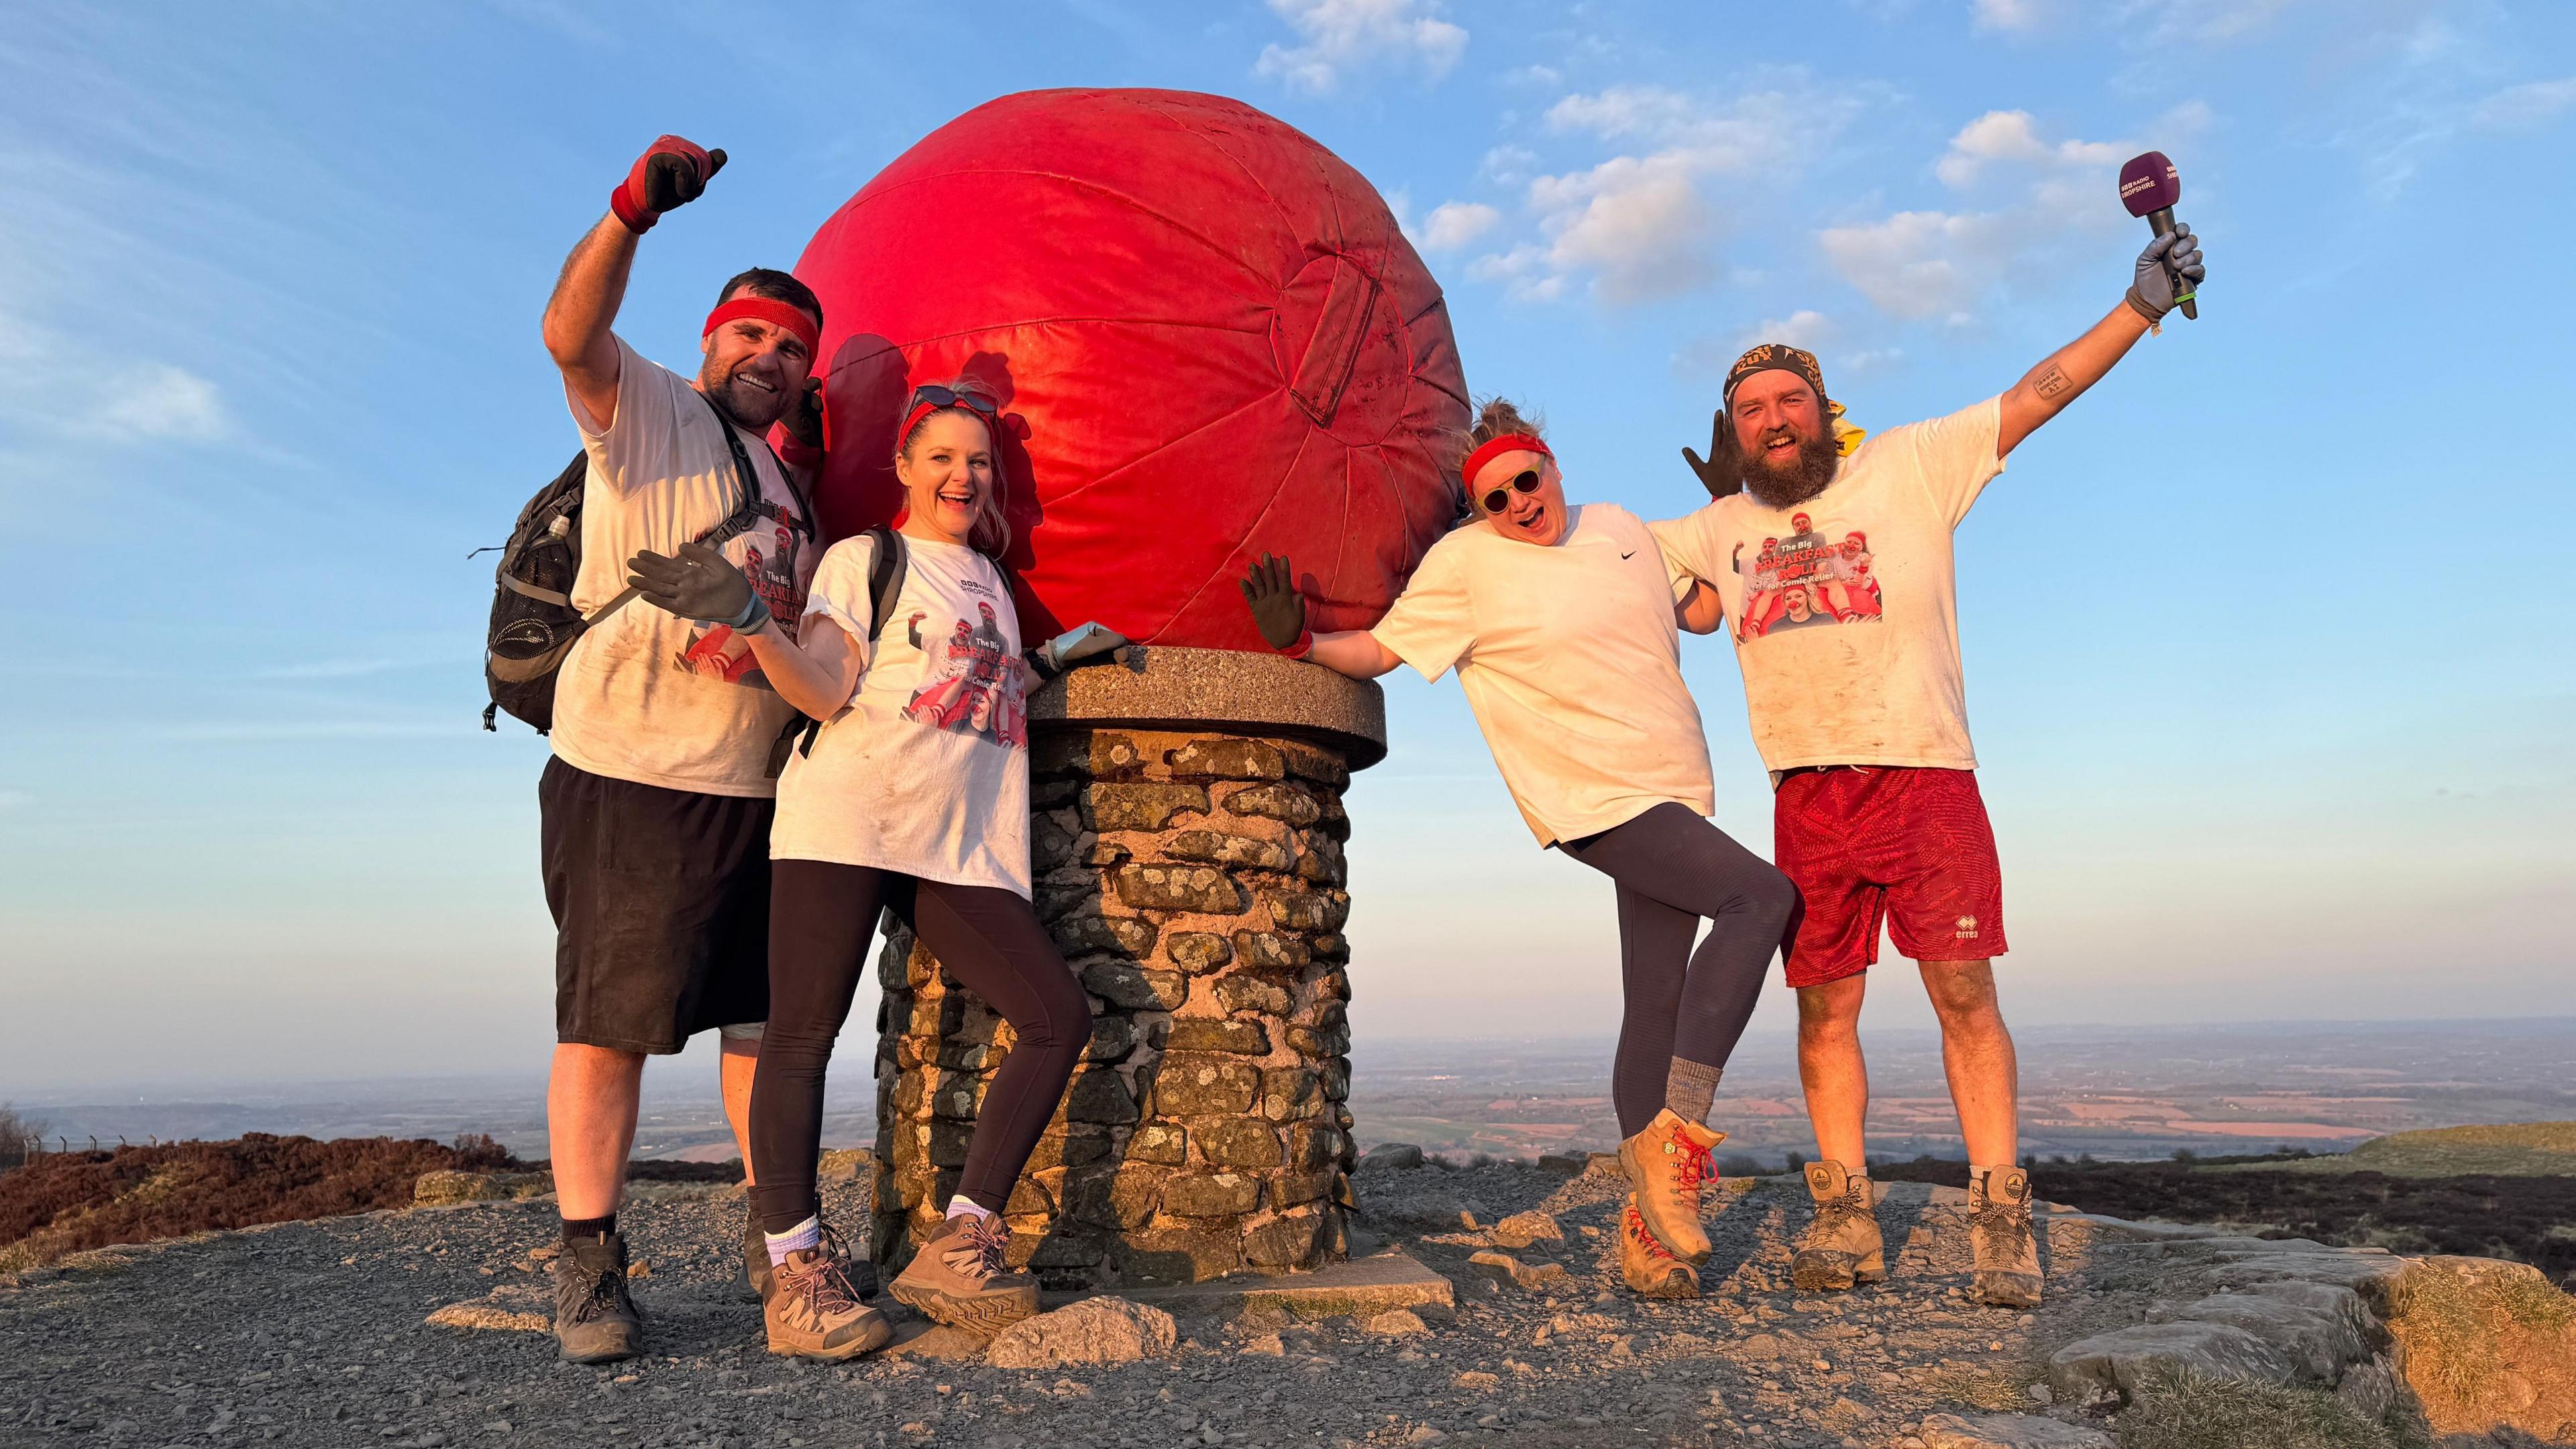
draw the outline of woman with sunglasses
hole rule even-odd
[[[1795,893],[1783,875],[1712,825],[1713,783],[1698,711],[1679,673],[1676,594],[1655,539],[1641,520],[1613,504],[1567,505],[1556,460],[1535,425],[1499,398],[1484,405],[1465,445],[1461,475],[1474,517],[1434,544],[1384,617],[1372,629],[1312,634],[1288,560],[1264,556],[1241,585],[1263,635],[1273,647],[1357,678],[1374,678],[1405,662],[1433,680],[1453,666],[1506,784],[1536,840],[1602,872],[1616,883],[1626,1005],[1612,1083],[1624,1166],[1636,1191],[1624,1220],[1623,1264],[1632,1288],[1661,1297],[1696,1292],[1695,1266],[1711,1249],[1699,1222],[1700,1185],[1713,1178],[1708,1151],[1724,1138],[1705,1125],[1721,1070],[1742,1031],[1794,910]],[[1694,952],[1700,921],[1711,927]]]
[[[865,534],[835,543],[818,566],[799,628],[770,617],[739,571],[692,544],[675,559],[640,553],[630,566],[643,597],[682,616],[721,620],[743,635],[777,693],[823,725],[786,758],[772,838],[771,1007],[750,1105],[755,1204],[775,1267],[763,1309],[770,1351],[824,1359],[855,1358],[892,1338],[885,1316],[864,1306],[820,1217],[816,1177],[826,1064],[853,1000],[881,909],[891,907],[951,974],[1008,1020],[1017,1040],[989,1086],[945,1220],[891,1285],[895,1296],[939,1321],[990,1332],[1037,1311],[1036,1281],[1007,1268],[1001,1211],[1092,1033],[1088,999],[1031,908],[1029,771],[1021,699],[1065,667],[1126,642],[1089,624],[1022,656],[1008,582],[994,561],[1008,545],[992,402],[960,387],[930,386],[913,393],[897,433],[902,579],[886,621],[875,621],[870,572],[878,538]]]

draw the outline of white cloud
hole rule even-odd
[[[222,442],[237,432],[214,382],[169,363],[109,356],[82,341],[0,313],[0,415],[63,437],[110,444]]]
[[[1444,202],[1432,210],[1425,221],[1422,237],[1423,245],[1434,251],[1450,251],[1466,246],[1488,231],[1500,221],[1500,213],[1492,206],[1479,203]]]
[[[1722,372],[1747,349],[1762,342],[1786,342],[1816,353],[1827,375],[1829,392],[1837,379],[1879,371],[1902,358],[1902,351],[1894,347],[1854,347],[1848,330],[1835,319],[1813,309],[1801,309],[1779,318],[1769,318],[1730,336],[1700,338],[1673,355],[1676,371],[1697,374]]]
[[[1630,304],[1683,293],[1708,283],[1720,271],[1710,249],[1719,228],[1710,189],[1719,179],[1795,170],[1862,108],[1860,94],[1758,93],[1719,104],[1658,85],[1618,85],[1593,94],[1566,95],[1545,113],[1550,130],[1636,144],[1635,149],[1581,169],[1530,178],[1524,196],[1542,241],[1520,244],[1479,260],[1469,275],[1506,280],[1515,298],[1541,300],[1562,296],[1579,280],[1604,303]]]
[[[1483,160],[1482,169],[1487,177],[1506,186],[1524,184],[1542,160],[1535,152],[1522,147],[1506,144],[1489,149]]]
[[[1965,126],[1953,137],[1948,151],[1935,168],[1936,176],[1953,187],[1970,186],[1991,164],[2006,163],[2076,166],[2116,166],[2123,158],[2116,144],[2067,140],[2052,146],[2039,139],[2028,111],[1992,111]]]
[[[2038,28],[2050,18],[2055,7],[2046,0],[1974,0],[1973,15],[1975,28],[2010,33],[2026,33]]]
[[[1971,321],[1971,306],[2012,253],[2009,224],[1994,214],[1963,215],[1934,211],[1904,211],[1877,222],[1823,229],[1817,237],[1831,266],[1882,311],[1905,320],[1939,318],[1953,322]]]
[[[2576,76],[2556,80],[2519,84],[2496,92],[2480,102],[2472,113],[2472,121],[2481,126],[2498,129],[2516,129],[2537,126],[2576,105]]]
[[[1255,74],[1319,94],[1334,89],[1347,71],[1383,63],[1415,61],[1434,79],[1446,74],[1462,56],[1469,33],[1456,24],[1437,18],[1435,0],[1269,0],[1270,6],[1305,42],[1297,46],[1267,45],[1254,65]]]

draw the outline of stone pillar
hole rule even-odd
[[[1383,698],[1377,686],[1272,655],[1140,646],[1113,664],[1076,671],[1031,701],[1034,881],[1037,909],[1092,999],[1093,1036],[1072,1085],[1006,1208],[1015,1258],[1055,1288],[1202,1281],[1243,1269],[1285,1273],[1343,1259],[1352,1149],[1348,1059],[1344,788],[1351,772],[1384,756]],[[899,1264],[955,1186],[975,1111],[1012,1038],[1009,1027],[900,932],[882,957],[875,1257]]]

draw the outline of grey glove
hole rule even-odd
[[[1294,582],[1292,567],[1287,557],[1266,554],[1254,564],[1239,584],[1254,617],[1256,627],[1270,647],[1284,652],[1295,646],[1306,630],[1306,608],[1301,594]]]
[[[1095,622],[1087,622],[1050,639],[1044,644],[1028,651],[1025,657],[1033,670],[1044,680],[1052,680],[1067,670],[1115,651],[1129,642],[1124,636]]]
[[[768,611],[742,571],[724,558],[718,549],[697,541],[682,544],[675,559],[642,550],[629,561],[629,583],[645,601],[683,618],[727,625],[740,633],[754,632],[769,619]]]
[[[2178,305],[2193,298],[2207,271],[2189,225],[2178,223],[2172,232],[2155,237],[2137,258],[2135,279],[2125,298],[2129,305],[2151,323],[2159,322]]]

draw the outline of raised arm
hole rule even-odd
[[[1694,578],[1689,592],[1675,606],[1676,623],[1685,632],[1702,635],[1716,632],[1723,622],[1723,600],[1719,592],[1705,581]]]
[[[611,209],[570,252],[543,315],[542,334],[547,351],[564,375],[568,390],[602,431],[613,425],[619,377],[619,351],[611,330],[624,296],[638,240],[666,211],[695,199],[726,159],[723,150],[705,151],[684,139],[668,135],[658,138],[611,195]]]
[[[629,582],[643,601],[683,618],[724,624],[746,640],[768,683],[783,700],[813,719],[827,719],[848,703],[865,668],[861,652],[830,615],[809,614],[801,631],[802,643],[787,638],[740,569],[728,562],[718,548],[694,540],[680,545],[674,558],[642,550],[629,561]]]
[[[2002,397],[1996,456],[2000,459],[2100,379],[2177,304],[2177,292],[2190,293],[2206,274],[2199,250],[2187,225],[2156,238],[2138,257],[2135,282],[2124,299],[2088,331],[2038,364]]]
[[[1272,647],[1293,657],[1310,660],[1353,678],[1372,679],[1391,671],[1402,661],[1366,630],[1312,634],[1307,630],[1305,603],[1295,584],[1290,563],[1285,557],[1266,555],[1252,566],[1240,585],[1261,634]]]

